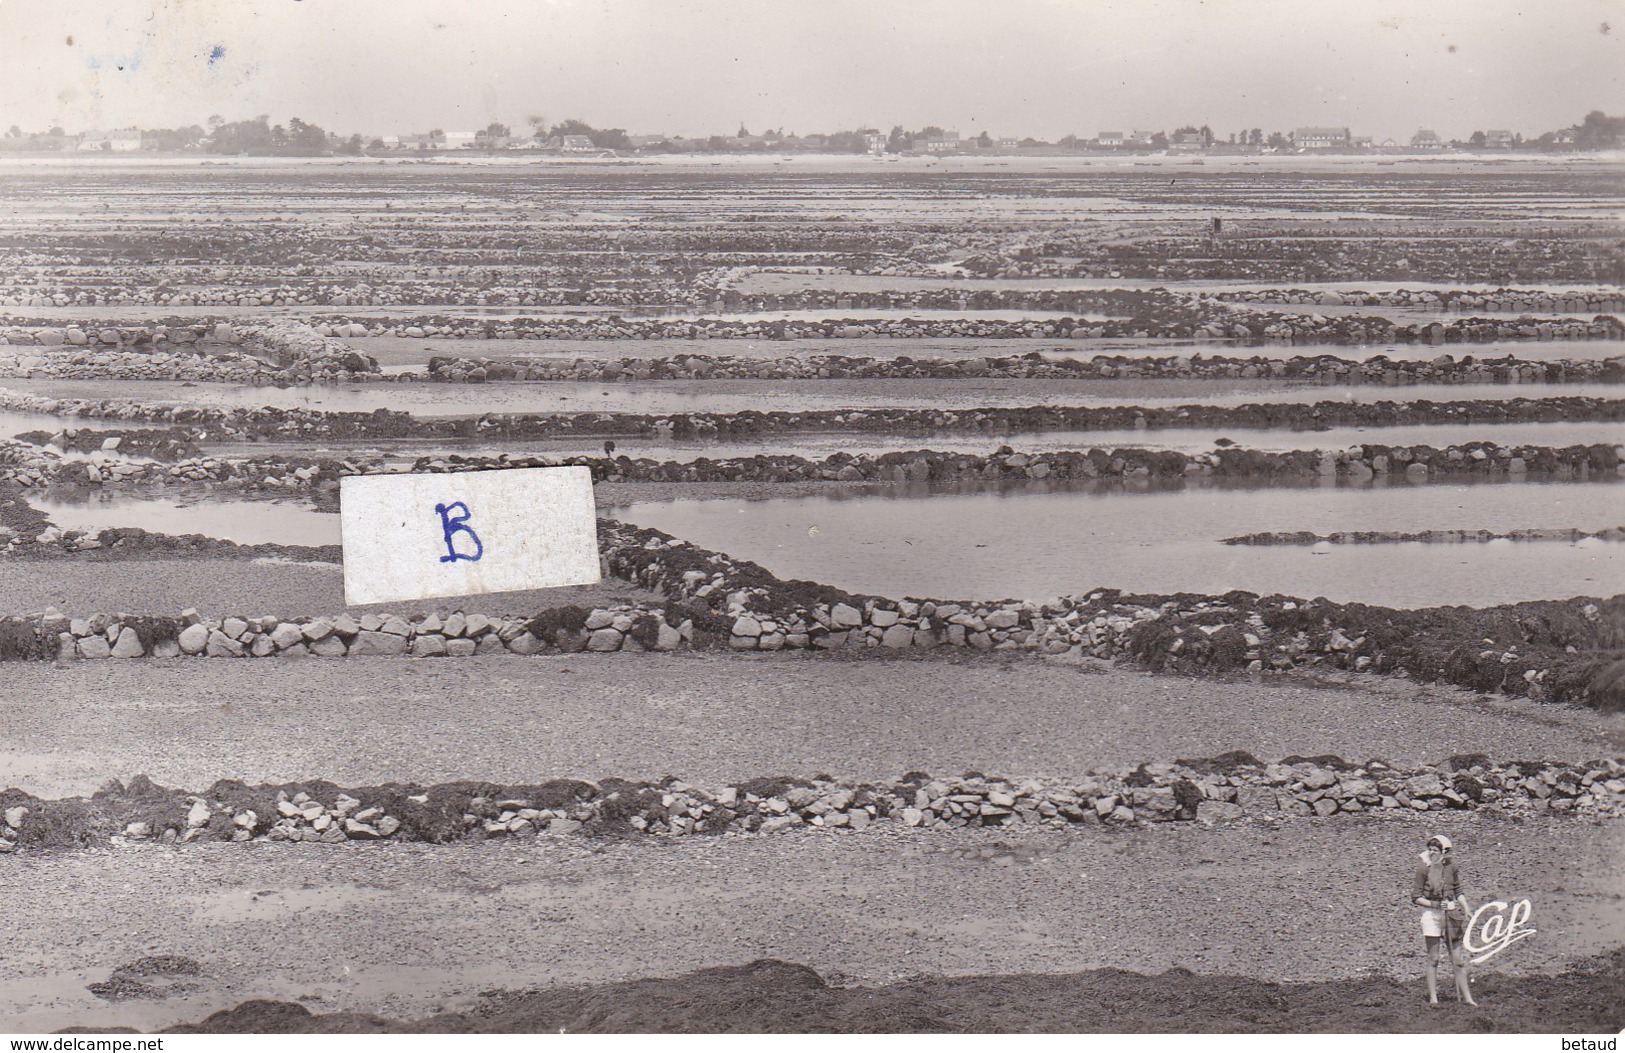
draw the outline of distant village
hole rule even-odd
[[[1404,140],[1359,134],[1344,126],[1309,126],[1266,134],[1260,127],[1222,134],[1205,125],[1182,126],[1171,132],[1137,129],[1099,132],[1088,138],[1070,134],[1054,142],[982,132],[971,136],[933,125],[918,130],[866,128],[827,134],[796,135],[779,129],[753,133],[741,126],[735,134],[692,137],[628,133],[623,129],[599,129],[577,119],[547,126],[537,118],[527,133],[497,122],[477,131],[433,129],[423,132],[341,136],[294,117],[286,124],[272,124],[267,116],[232,123],[213,116],[206,124],[169,129],[120,128],[68,132],[57,126],[42,132],[25,132],[14,124],[0,138],[0,152],[185,153],[261,156],[371,156],[494,153],[614,156],[645,154],[773,154],[828,153],[888,155],[946,155],[1122,153],[1136,154],[1425,153],[1449,151],[1528,152],[1577,152],[1625,147],[1625,119],[1594,111],[1578,124],[1529,136],[1506,129],[1475,130],[1464,139],[1446,139],[1433,129],[1421,128]]]

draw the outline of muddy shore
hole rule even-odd
[[[0,966],[0,988],[12,994],[12,1026],[30,1030],[114,1024],[152,1029],[192,1020],[256,997],[297,1001],[317,1011],[353,1010],[409,1018],[476,1005],[479,992],[637,979],[771,956],[802,963],[842,982],[869,985],[920,977],[1069,973],[1094,968],[1246,975],[1265,982],[1401,979],[1419,1007],[1422,944],[1404,895],[1416,846],[1433,830],[1446,830],[1458,846],[1474,894],[1534,898],[1539,932],[1491,963],[1480,982],[1488,1008],[1501,977],[1552,975],[1577,958],[1611,950],[1625,941],[1625,905],[1608,875],[1619,873],[1621,837],[1618,827],[1467,820],[1322,824],[1309,820],[1282,825],[1023,835],[994,830],[858,838],[813,831],[773,837],[693,838],[670,844],[545,842],[472,846],[450,866],[434,846],[189,846],[184,850],[149,847],[19,858],[7,867],[22,879],[8,895],[11,953]],[[184,955],[200,964],[195,989],[163,1000],[104,1002],[85,990],[120,966],[158,953]],[[1544,1030],[1563,1030],[1566,1022],[1543,1018]]]

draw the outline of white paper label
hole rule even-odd
[[[597,583],[601,580],[595,507],[590,471],[584,465],[435,474],[354,476],[341,479],[341,522],[346,603],[356,605]]]

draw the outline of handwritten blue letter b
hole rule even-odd
[[[465,524],[472,514],[465,503],[459,501],[448,504],[437,504],[435,509],[441,520],[444,540],[448,554],[440,557],[442,563],[460,561],[478,561],[483,554],[483,544],[474,530]],[[454,539],[458,533],[465,534],[473,543],[476,549],[472,555],[457,551]],[[460,515],[453,515],[455,510],[460,510]]]

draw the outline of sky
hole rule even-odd
[[[494,120],[521,129],[536,115],[553,124],[569,116],[639,134],[696,135],[776,128],[799,133],[897,125],[1044,138],[1206,124],[1222,137],[1249,128],[1286,131],[1304,125],[1350,126],[1354,133],[1404,140],[1422,126],[1459,139],[1478,129],[1504,128],[1530,135],[1576,123],[1593,108],[1625,115],[1625,0],[516,0],[0,0],[0,124],[30,130],[176,126],[267,115],[276,123],[297,116],[346,135],[478,130]]]

